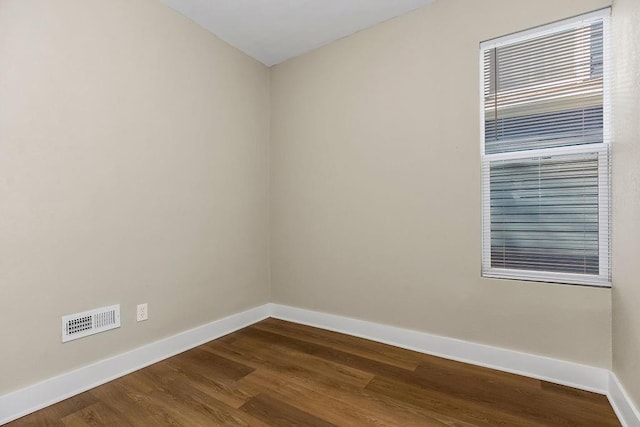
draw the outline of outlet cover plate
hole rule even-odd
[[[148,320],[148,303],[145,303],[137,305],[137,320],[138,322]]]

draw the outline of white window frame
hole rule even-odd
[[[611,235],[611,167],[610,163],[611,139],[610,58],[610,23],[611,9],[607,8],[593,12],[480,43],[479,56],[480,118],[482,175],[482,277],[583,285],[602,287],[611,287],[610,259],[611,255],[610,245]],[[581,24],[589,24],[602,20],[603,28],[603,143],[518,151],[494,154],[485,154],[485,117],[484,94],[484,51],[490,49],[511,44],[573,28]],[[522,159],[545,156],[557,156],[580,153],[598,153],[598,186],[599,274],[595,275],[495,268],[491,266],[490,162],[499,160]]]

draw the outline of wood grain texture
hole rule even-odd
[[[605,396],[529,378],[431,356],[333,332],[268,318],[261,322],[168,359],[12,422],[10,426],[192,426],[222,425],[237,426],[484,426],[620,426]]]

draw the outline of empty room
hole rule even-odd
[[[0,425],[15,426],[334,426],[640,426],[640,290],[640,0],[0,0]]]

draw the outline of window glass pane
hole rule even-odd
[[[603,23],[598,22],[521,42],[486,50],[483,57],[484,76],[485,153],[489,154],[603,142]]]
[[[490,211],[491,267],[539,271],[588,274],[599,275],[598,180],[598,153],[585,154],[540,157],[490,162]]]

